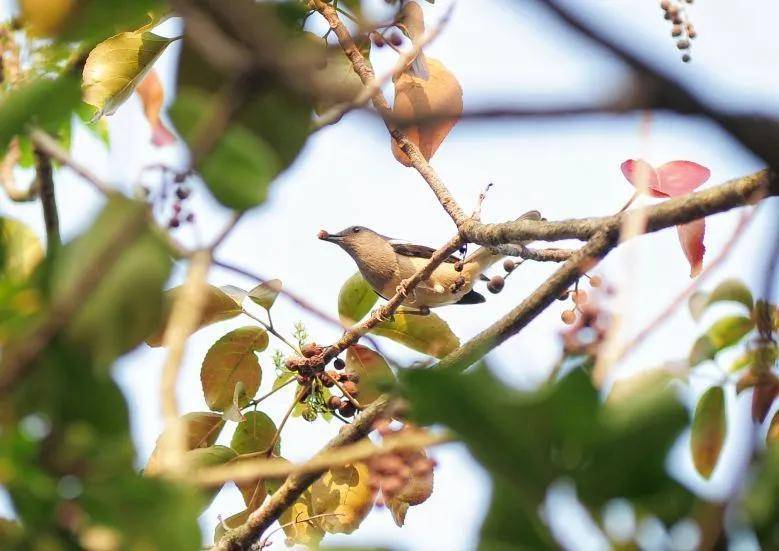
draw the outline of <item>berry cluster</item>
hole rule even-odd
[[[574,324],[577,319],[577,312],[582,313],[582,307],[587,304],[589,298],[587,292],[579,289],[579,282],[577,281],[573,289],[564,291],[557,299],[561,301],[571,300],[573,304],[572,308],[564,311],[561,315],[561,319],[565,324],[570,325]],[[589,281],[590,286],[594,288],[601,287],[603,282],[601,277],[596,275],[592,276],[585,274]]]
[[[577,305],[579,314],[574,325],[562,333],[564,355],[570,356],[583,356],[596,357],[601,345],[606,337],[610,321],[610,315],[594,302]]]
[[[435,460],[428,458],[423,450],[402,450],[375,456],[370,459],[368,463],[371,474],[370,486],[375,490],[382,489],[382,500],[395,499],[400,499],[412,505],[418,504],[424,501],[432,490],[433,471],[436,464]],[[382,437],[393,436],[400,436],[421,430],[419,428],[408,424],[398,429],[392,429],[388,420],[380,420],[374,426]]]
[[[671,35],[676,41],[676,45],[678,49],[684,52],[682,56],[682,61],[686,63],[691,60],[691,41],[697,37],[697,33],[686,9],[687,5],[692,4],[694,0],[661,0],[660,6],[664,12],[664,18],[672,23]]]
[[[187,181],[191,175],[191,172],[177,172],[164,165],[159,167],[163,175],[161,187],[155,193],[148,185],[141,186],[145,198],[151,204],[157,215],[164,219],[166,227],[173,229],[178,228],[185,223],[194,223],[196,217],[187,203],[191,193],[191,187],[187,185]]]
[[[287,359],[284,365],[289,371],[297,373],[297,381],[300,387],[299,402],[308,404],[313,412],[306,416],[307,409],[302,414],[308,420],[315,420],[317,411],[317,405],[321,402],[325,409],[339,414],[343,417],[351,417],[356,413],[357,409],[353,401],[360,394],[358,385],[360,378],[358,373],[345,371],[345,362],[337,357],[333,362],[334,370],[326,370],[322,367],[312,368],[298,358],[293,357]],[[301,348],[301,353],[306,359],[322,354],[324,349],[314,343],[306,343]],[[320,400],[316,395],[323,389],[330,389],[335,386],[345,395],[341,396],[328,395]]]

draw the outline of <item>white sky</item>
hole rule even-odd
[[[656,115],[648,144],[640,139],[638,116],[458,124],[431,162],[465,210],[470,210],[485,184],[495,183],[482,210],[485,221],[506,221],[533,207],[550,219],[609,214],[622,206],[633,191],[618,169],[622,160],[641,156],[657,164],[674,159],[694,160],[712,169],[711,185],[758,170],[762,164],[709,122]],[[436,247],[452,236],[453,226],[419,175],[394,161],[385,129],[375,118],[358,112],[311,138],[295,165],[277,180],[268,203],[247,215],[216,255],[266,276],[281,278],[287,286],[335,315],[339,285],[356,270],[350,259],[337,248],[316,239],[318,229],[335,231],[352,224],[368,225],[385,234]],[[427,52],[445,63],[463,84],[465,109],[508,104],[538,106],[601,100],[616,92],[626,76],[622,66],[565,29],[532,2],[462,0],[449,25]],[[592,0],[568,3],[585,9],[606,31],[622,38],[627,46],[670,68],[712,100],[730,106],[745,106],[779,116],[779,44],[773,38],[779,5],[770,0],[754,0],[746,10],[727,0],[708,0],[692,5],[691,14],[700,36],[694,44],[693,63],[684,66],[670,37],[670,28],[654,0]],[[452,445],[432,452],[439,462],[433,496],[424,504],[410,510],[405,528],[396,528],[387,511],[374,511],[352,537],[328,536],[325,542],[388,545],[401,549],[472,549],[489,496],[487,477],[460,446]],[[628,273],[633,292],[630,307],[623,312],[627,337],[639,330],[688,284],[689,269],[673,229],[637,240],[610,256],[597,271],[613,282]],[[111,182],[129,191],[141,167],[158,161],[182,165],[182,148],[155,150],[135,96],[111,118],[112,149],[108,153],[85,131],[76,132],[73,154]],[[561,304],[553,306],[489,357],[502,376],[513,384],[528,388],[541,382],[558,354]],[[139,466],[144,464],[160,430],[159,380],[164,351],[143,347],[120,361],[115,373],[130,402]],[[479,332],[529,294],[556,267],[527,263],[509,280],[505,290],[481,306],[448,307],[440,311],[463,342]],[[700,330],[682,308],[624,366],[628,371],[683,357]],[[735,275],[757,286],[765,259],[759,244],[777,210],[775,202],[766,206],[726,262],[707,284]],[[181,376],[179,397],[183,411],[205,410],[199,379],[200,362],[211,343],[231,328],[251,323],[248,318],[205,328],[190,341]],[[57,176],[57,191],[64,238],[76,235],[99,209],[101,199],[73,175],[63,170]],[[335,434],[338,425],[292,420],[282,438],[282,453],[291,460],[303,460]],[[738,450],[732,452],[709,484],[695,478],[682,441],[673,461],[674,471],[703,491],[721,495],[727,491],[729,475],[740,466]],[[294,322],[302,319],[318,343],[335,340],[338,332],[281,298],[274,309],[275,324],[290,331]],[[228,215],[198,186],[192,200],[204,239],[220,230]],[[243,508],[239,492],[229,485],[205,513],[203,522],[209,542],[217,513],[228,516]],[[731,213],[709,218],[706,239],[710,259],[729,237],[737,218]],[[39,205],[11,205],[3,196],[0,211],[24,220],[42,234]],[[171,47],[157,65],[168,88],[173,85],[176,47]],[[210,282],[250,287],[254,283],[229,272],[212,269]],[[278,421],[292,396],[281,392],[261,408]],[[389,50],[374,51],[373,63],[381,75],[395,62]],[[423,2],[430,26],[451,2],[438,0],[434,7]],[[731,433],[749,431],[748,419],[742,414],[731,417]],[[261,392],[272,384],[273,372],[269,353],[260,358],[266,370]],[[396,358],[410,360],[417,357],[387,342]],[[698,377],[695,388],[703,388],[712,378]],[[178,236],[193,243],[189,229]],[[586,547],[597,548],[599,539],[591,539]],[[172,284],[182,280],[179,269]]]

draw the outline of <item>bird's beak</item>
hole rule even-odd
[[[330,234],[324,230],[320,230],[318,234],[318,239],[334,243],[337,243],[343,239],[343,236],[335,234]]]

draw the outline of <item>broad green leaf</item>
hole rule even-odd
[[[286,372],[278,376],[273,383],[272,390],[276,389],[288,382],[292,379],[296,378],[296,373],[290,372]]]
[[[242,307],[233,297],[229,295],[222,289],[208,285],[206,301],[198,325],[198,329],[217,322],[226,320],[240,315],[243,311]],[[165,292],[164,309],[166,313],[165,317],[166,321],[160,329],[146,341],[149,346],[156,347],[162,345],[165,327],[173,304],[180,294],[182,287],[180,286]]]
[[[111,115],[132,93],[155,62],[172,40],[149,32],[137,31],[118,34],[100,43],[90,52],[83,70],[83,87],[84,101],[97,108],[96,118],[105,115]]]
[[[262,283],[249,291],[248,295],[251,300],[266,310],[270,310],[282,288],[282,282],[278,279],[274,279]]]
[[[356,343],[347,349],[346,360],[346,371],[360,376],[358,385],[359,393],[357,400],[363,405],[370,404],[383,394],[395,381],[394,374],[384,358],[378,353],[371,349]]]
[[[370,473],[368,467],[363,463],[356,463],[329,470],[311,486],[311,500],[313,513],[317,515],[326,514],[331,515],[317,519],[318,523],[322,529],[329,533],[351,533],[358,528],[362,521],[366,518],[374,503],[376,492],[370,485]]]
[[[2,95],[0,102],[0,151],[4,151],[13,137],[23,133],[31,125],[36,125],[50,131],[56,131],[66,122],[70,120],[71,113],[80,104],[81,94],[78,78],[71,75],[64,75],[57,78],[38,78],[25,83]]]
[[[269,341],[267,333],[263,328],[248,326],[231,331],[211,346],[204,359],[201,369],[201,380],[206,402],[212,411],[222,411],[232,404],[236,385],[241,382],[245,388],[245,397],[240,406],[245,405],[257,392],[261,379],[261,369],[256,353],[265,350]]]
[[[279,518],[279,523],[283,528],[286,537],[296,544],[303,545],[310,548],[315,548],[324,536],[324,532],[319,524],[321,519],[307,520],[315,515],[312,503],[312,495],[310,489],[302,494],[290,507],[283,512]]]
[[[707,308],[711,305],[718,302],[737,302],[745,306],[748,311],[751,311],[753,307],[753,298],[749,289],[739,279],[727,279],[723,281],[710,293],[700,291],[693,294],[689,300],[689,309],[694,320],[699,320]]]
[[[193,412],[185,414],[182,418],[187,436],[186,450],[190,450],[198,448],[206,448],[214,445],[219,434],[224,426],[225,422],[218,413],[208,412]],[[148,475],[153,475],[159,473],[159,467],[158,467],[160,443],[165,436],[164,431],[157,440],[157,443],[148,461],[144,471]]]
[[[162,236],[149,226],[148,205],[116,195],[111,197],[88,231],[59,250],[52,268],[51,294],[54,300],[67,296],[84,279],[86,271],[104,269],[106,273],[67,326],[66,335],[74,343],[89,350],[99,365],[108,365],[113,359],[137,346],[160,324],[162,317],[162,287],[170,274],[171,262],[168,248]],[[113,263],[100,267],[108,261],[102,259],[123,240],[129,240]]]
[[[55,29],[53,34],[58,34],[62,42],[84,40],[94,43],[123,31],[133,30],[145,25],[150,28],[162,20],[168,8],[163,0],[113,0],[109,2],[102,0],[79,0],[77,9],[72,10],[66,19]]]
[[[697,404],[692,423],[691,441],[690,442],[693,460],[696,469],[705,479],[710,477],[718,461],[726,435],[727,427],[724,392],[721,386],[715,386],[710,388],[702,395]]]
[[[753,329],[755,323],[749,318],[744,316],[733,315],[722,318],[713,324],[706,333],[697,339],[692,348],[688,358],[689,364],[693,367],[707,360],[714,359],[718,352],[737,343]]]
[[[391,339],[419,352],[439,358],[444,357],[460,346],[460,341],[450,328],[447,323],[436,314],[432,313],[424,316],[412,314],[406,314],[401,310],[395,313],[392,320],[379,323],[371,332]]]
[[[258,452],[263,452],[268,450],[271,442],[276,433],[276,427],[274,423],[268,415],[259,411],[252,411],[245,414],[245,419],[237,427],[231,441],[231,447],[240,455]],[[274,454],[280,455],[280,439],[277,439],[274,448]]]
[[[184,472],[193,477],[199,470],[224,464],[237,458],[237,453],[229,447],[218,445],[214,445],[206,448],[199,448],[188,451],[184,454]],[[207,507],[222,487],[224,483],[219,483],[204,490],[205,501],[202,505],[201,512]]]
[[[6,278],[17,281],[27,279],[44,256],[43,248],[37,236],[24,223],[8,218],[0,218],[0,279]]]
[[[338,300],[338,306],[339,316],[343,324],[348,326],[356,323],[362,319],[373,307],[378,299],[378,296],[358,271],[344,283],[339,293]]]
[[[648,390],[654,390],[666,387],[673,378],[670,370],[663,367],[660,367],[641,371],[632,375],[615,380],[611,388],[607,397],[607,403],[625,403],[638,398]]]

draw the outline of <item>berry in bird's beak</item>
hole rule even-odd
[[[320,230],[317,235],[318,239],[322,240],[326,240],[329,236],[329,234],[328,232],[324,230]]]

